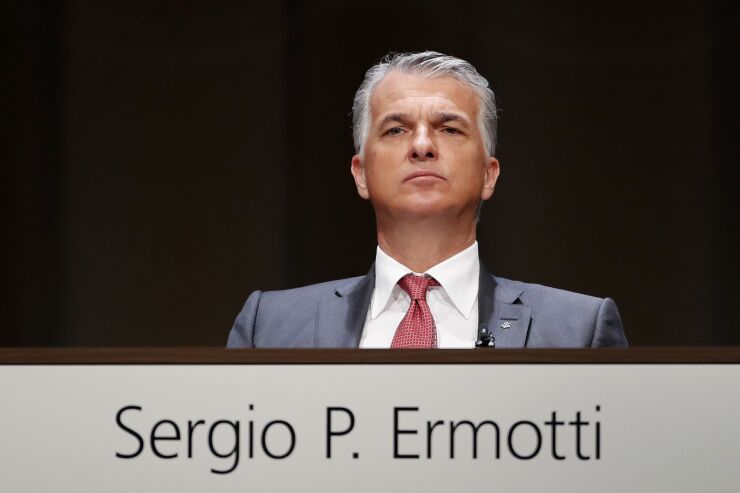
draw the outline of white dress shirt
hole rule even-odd
[[[360,342],[359,348],[390,348],[397,327],[410,307],[410,296],[396,283],[404,276],[410,273],[417,275],[427,274],[437,280],[441,285],[428,288],[427,301],[436,325],[438,348],[473,348],[477,338],[479,271],[478,245],[475,241],[470,247],[431,268],[424,273],[415,273],[388,255],[379,247],[377,248],[375,266],[375,286]]]

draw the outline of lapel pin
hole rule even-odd
[[[505,321],[501,323],[501,328],[503,329],[507,329],[511,328],[511,322],[509,321]]]

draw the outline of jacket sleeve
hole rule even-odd
[[[248,298],[236,319],[229,335],[227,344],[227,348],[250,348],[254,347],[254,336],[256,320],[261,294],[260,290],[253,292]]]
[[[621,319],[615,302],[610,298],[605,298],[601,303],[596,314],[594,324],[594,330],[591,345],[591,347],[627,347],[627,340],[625,336]]]

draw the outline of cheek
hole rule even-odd
[[[475,166],[467,166],[464,172],[459,173],[460,182],[457,184],[471,192],[479,193],[483,188],[485,180],[485,171],[481,165],[481,167]]]
[[[376,190],[381,190],[385,187],[383,181],[386,179],[387,173],[383,172],[382,166],[379,166],[377,160],[376,162],[371,163],[366,167],[365,172],[366,182],[369,189]]]

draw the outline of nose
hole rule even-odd
[[[411,142],[408,159],[412,162],[421,162],[425,161],[436,160],[438,156],[438,152],[434,141],[427,128],[422,126],[420,126],[416,131]]]

